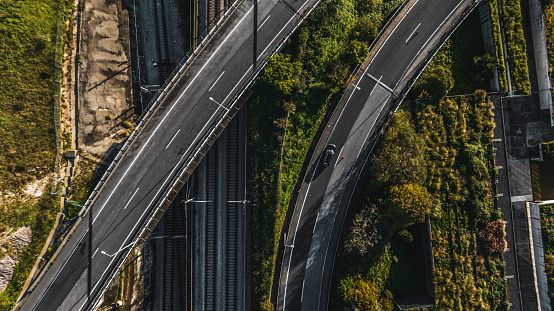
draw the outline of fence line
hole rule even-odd
[[[61,119],[60,108],[60,97],[63,75],[63,48],[64,44],[63,35],[64,31],[63,27],[64,23],[64,14],[65,8],[62,8],[62,10],[59,14],[57,29],[55,54],[54,67],[54,109],[53,113],[54,121],[54,128],[56,139],[56,155],[54,167],[54,179],[52,183],[51,194],[57,195],[60,192],[56,190],[60,177],[60,169],[61,155],[63,148],[61,136],[62,137],[60,123]]]

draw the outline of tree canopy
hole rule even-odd
[[[387,132],[382,143],[378,153],[373,162],[373,172],[376,178],[379,182],[393,184],[411,182],[422,183],[425,181],[427,168],[424,156],[424,141],[417,134],[414,127],[410,122],[410,117],[404,110],[398,110],[392,121],[392,125]]]
[[[426,216],[429,212],[433,203],[427,190],[423,185],[412,183],[396,185],[389,188],[389,193],[387,203],[389,216],[391,217],[392,221],[396,223],[398,228],[403,228],[416,223],[420,223],[424,221]]]

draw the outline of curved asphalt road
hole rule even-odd
[[[83,310],[92,308],[92,304],[102,293],[105,287],[132,246],[153,208],[167,191],[180,168],[192,161],[193,153],[204,143],[203,138],[222,118],[229,107],[234,96],[253,79],[255,73],[267,59],[283,38],[290,33],[299,22],[301,16],[318,0],[259,0],[256,5],[254,0],[245,0],[216,33],[197,59],[192,63],[184,77],[180,78],[124,155],[115,168],[73,234],[33,291],[25,294],[21,310]]]
[[[285,248],[280,278],[277,310],[327,310],[329,287],[334,257],[344,215],[356,180],[373,143],[378,135],[376,131],[383,120],[388,119],[392,108],[407,90],[406,83],[420,72],[429,55],[459,23],[462,12],[472,7],[474,1],[466,0],[411,0],[383,34],[381,43],[376,45],[377,51],[372,53],[369,64],[358,73],[358,79],[342,99],[334,116],[315,151],[299,195],[285,242]],[[319,163],[321,153],[328,144],[336,144],[337,151],[329,167],[324,167]]]

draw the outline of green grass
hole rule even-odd
[[[21,194],[22,187],[29,182],[42,178],[52,172],[55,155],[55,141],[53,109],[55,86],[55,53],[58,21],[63,23],[70,14],[70,1],[32,0],[25,1],[5,0],[0,2],[0,191],[5,195],[9,190],[15,194],[10,200],[4,201],[0,209],[0,232],[12,227],[30,226],[33,233],[32,242],[25,248],[15,269],[14,276],[7,289],[0,294],[0,309],[5,310],[14,302],[36,259],[36,255],[40,252],[52,226],[59,208],[59,198],[49,194],[50,187],[45,188],[45,194],[36,200],[24,200]]]
[[[543,243],[545,258],[545,266],[547,275],[551,307],[554,307],[554,205],[546,205],[540,207],[541,211],[541,219],[542,229]]]
[[[367,57],[369,46],[378,30],[401,1],[359,0],[330,0],[320,4],[285,47],[280,55],[275,56],[268,65],[264,74],[254,87],[250,102],[251,112],[251,129],[253,145],[256,186],[255,233],[254,250],[255,292],[258,308],[266,310],[272,309],[270,297],[275,267],[276,253],[283,223],[294,186],[297,182],[309,147],[321,121],[331,96],[345,86],[346,81],[356,65]],[[283,147],[283,151],[281,163],[281,151]]]
[[[412,232],[414,240],[411,242],[402,241],[397,235],[391,240],[392,262],[390,271],[386,286],[394,296],[426,296],[425,276],[423,267],[425,265],[423,252],[421,231]]]
[[[82,157],[78,161],[78,171],[75,178],[73,179],[72,184],[73,191],[71,195],[72,200],[82,205],[84,204],[96,186],[102,176],[104,170],[99,169],[98,165],[95,161]]]
[[[481,71],[482,69],[475,65],[474,58],[483,56],[485,54],[482,39],[478,10],[476,10],[466,18],[466,19],[447,41],[435,56],[426,70],[426,72],[440,66],[450,70],[455,84],[448,94],[470,94],[476,89],[484,89],[488,88],[488,79],[484,79]]]
[[[553,75],[554,67],[554,4],[551,0],[550,3],[545,6],[543,10],[544,14],[545,24],[546,37],[547,41],[547,47],[549,59],[549,68],[550,78],[552,82],[554,77]],[[554,97],[554,88],[552,91]]]

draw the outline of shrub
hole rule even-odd
[[[430,70],[425,70],[414,86],[414,88],[418,94],[422,97],[428,97],[441,98],[447,95],[449,91],[454,87],[454,80],[451,71],[444,67],[440,66]]]
[[[130,122],[125,120],[126,121],[122,121],[121,124],[124,128],[130,130],[130,129],[134,129],[134,124]]]
[[[506,250],[507,244],[505,238],[505,223],[500,219],[499,219],[490,223],[480,232],[479,231],[479,236],[483,242],[483,244],[488,253],[492,255],[497,255],[501,254]]]
[[[380,220],[378,210],[378,208],[373,204],[364,209],[355,216],[354,222],[350,230],[350,233],[345,243],[345,248],[347,252],[355,253],[362,256],[367,254],[382,238],[381,233],[381,229],[378,225]]]

